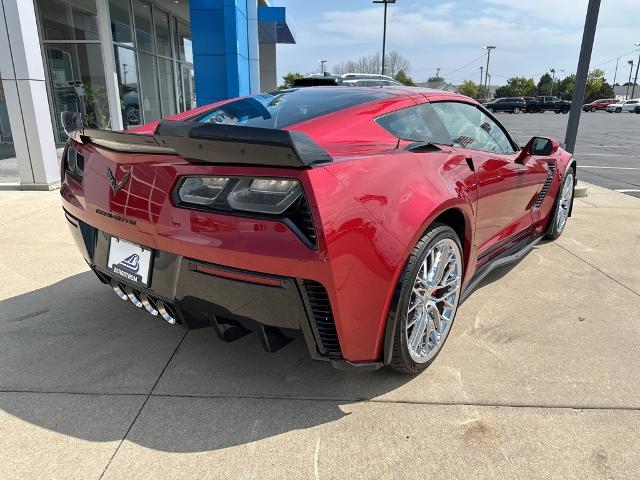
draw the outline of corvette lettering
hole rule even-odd
[[[131,219],[115,214],[110,213],[100,209],[96,209],[96,213],[111,219],[124,223],[132,225],[136,225],[136,220]]]

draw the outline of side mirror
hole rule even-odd
[[[551,155],[557,151],[559,147],[559,144],[557,140],[543,137],[533,137],[522,150],[515,162],[522,163],[530,156],[547,156]]]

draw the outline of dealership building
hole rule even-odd
[[[56,149],[64,144],[66,136],[60,125],[60,112],[67,111],[83,112],[86,123],[93,127],[117,130],[131,128],[153,120],[227,98],[277,89],[276,43],[296,43],[287,22],[285,8],[273,6],[266,0],[0,0],[0,140],[5,146],[13,142],[22,188],[37,189],[54,188],[60,182]]]

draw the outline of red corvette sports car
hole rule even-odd
[[[139,127],[135,133],[85,129],[76,114],[62,114],[70,138],[63,156],[61,192],[65,214],[80,251],[98,278],[125,300],[157,317],[188,328],[213,327],[220,338],[229,342],[253,330],[267,350],[276,351],[300,331],[312,358],[329,361],[336,368],[376,369],[386,365],[403,372],[416,373],[429,365],[440,351],[452,327],[458,305],[491,269],[522,257],[543,237],[557,239],[571,213],[576,170],[576,161],[553,140],[535,137],[522,149],[497,120],[473,99],[447,92],[405,87],[310,87],[232,99]]]

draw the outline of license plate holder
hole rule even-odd
[[[150,286],[150,275],[153,257],[153,252],[152,250],[139,245],[117,237],[111,237],[110,239],[107,268],[117,276],[145,287]]]

